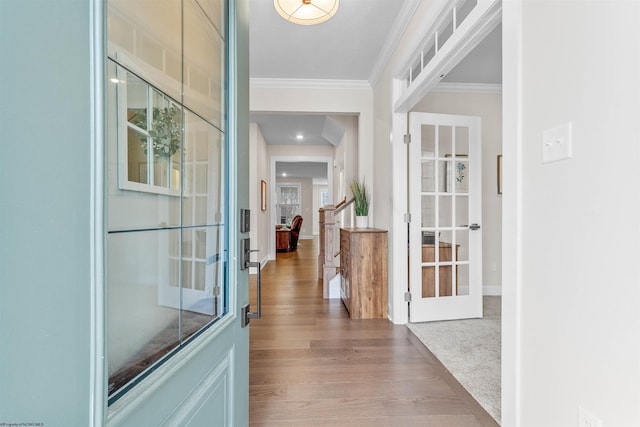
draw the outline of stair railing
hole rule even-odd
[[[339,254],[339,249],[337,253],[334,248],[339,247],[339,237],[336,238],[336,216],[354,202],[353,198],[347,202],[346,196],[343,200],[336,205],[327,205],[319,209],[319,239],[320,247],[318,259],[318,276],[322,277],[323,285],[323,294],[324,298],[329,298],[329,282],[336,276],[339,265],[335,265],[335,259]]]

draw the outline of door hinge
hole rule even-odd
[[[409,134],[405,134],[403,137],[403,141],[405,144],[409,144],[411,141],[411,135]]]
[[[404,301],[407,302],[411,302],[411,293],[409,292],[405,292],[404,295]]]
[[[409,213],[405,213],[404,216],[404,222],[406,223],[410,223],[411,221],[411,214]]]

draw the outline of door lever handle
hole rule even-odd
[[[475,224],[471,224],[469,227],[470,230],[477,230],[481,228],[479,224],[474,223]]]

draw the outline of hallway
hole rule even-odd
[[[271,262],[262,270],[262,318],[250,322],[250,425],[258,426],[497,426],[495,422],[405,326],[396,326],[386,320],[350,320],[340,300],[326,300],[322,298],[322,284],[317,279],[317,240],[301,240],[297,251],[278,254],[276,262]],[[252,307],[255,307],[255,276],[251,277]]]

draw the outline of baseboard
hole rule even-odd
[[[299,240],[310,240],[314,239],[314,236],[312,235],[300,235],[299,238]]]
[[[267,254],[260,262],[260,268],[261,270],[264,269],[264,268],[269,261],[269,258]],[[249,272],[250,275],[254,275],[258,273],[257,272],[255,267],[250,267]]]
[[[486,296],[501,296],[502,294],[502,287],[500,286],[483,286],[483,295]]]

